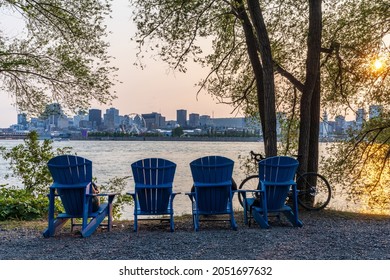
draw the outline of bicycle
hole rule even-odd
[[[308,210],[321,210],[325,208],[329,203],[331,199],[331,187],[329,183],[325,177],[320,174],[313,172],[307,172],[300,175],[297,171],[295,179],[297,183],[298,191],[298,204],[304,208]],[[240,184],[239,189],[254,190],[258,189],[259,183],[259,174],[255,175],[251,175],[244,179]],[[252,161],[253,159],[257,163],[266,158],[261,154],[257,154],[252,151],[250,153]],[[243,195],[240,193],[238,193],[238,199],[242,207],[243,205]],[[290,193],[288,198],[292,198]],[[254,192],[253,194],[255,197],[256,195]]]

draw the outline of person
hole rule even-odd
[[[92,206],[92,212],[95,212],[99,210],[100,205],[100,201],[99,196],[92,196],[91,200]],[[92,182],[91,187],[91,193],[94,194],[98,194],[100,193],[99,188],[96,184]]]

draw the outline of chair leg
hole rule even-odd
[[[69,219],[67,218],[58,218],[49,223],[49,227],[43,232],[43,236],[46,238],[53,236],[58,232]]]
[[[259,214],[261,213],[255,209],[253,209],[252,214],[254,220],[259,224],[261,228],[265,228],[265,229],[269,228],[269,225],[267,216]]]
[[[283,212],[286,217],[293,225],[293,226],[298,227],[302,227],[303,225],[303,224],[298,218],[296,214],[295,214],[291,211],[285,211],[287,212]]]
[[[136,214],[134,216],[134,232],[137,232],[138,230],[138,218]]]
[[[198,214],[194,214],[193,216],[194,226],[195,231],[199,231],[199,216]]]
[[[246,199],[243,200],[244,208],[243,206],[244,210],[244,224],[247,225],[248,225],[248,208],[247,204]]]
[[[286,216],[294,226],[298,227],[302,227],[303,225],[303,223],[299,220],[298,215],[298,201],[296,185],[294,185],[293,188],[293,205],[291,211],[285,213]]]
[[[114,196],[109,196],[108,207],[108,223],[107,221],[108,227],[108,231],[111,231],[112,229],[112,221],[113,207],[112,203],[114,198]]]
[[[170,214],[170,231],[173,232],[174,232],[174,221],[173,214]]]
[[[237,230],[238,228],[236,222],[234,218],[234,214],[232,213],[230,213],[230,219],[231,227],[233,230]]]
[[[55,190],[52,188],[50,188],[49,200],[48,219],[48,226],[47,230],[45,230],[43,234],[45,238],[46,237],[54,236],[56,227],[55,223],[56,221],[54,217],[55,199]]]
[[[73,218],[70,219],[71,223],[71,232],[75,231],[74,230],[74,227],[75,223]]]
[[[88,237],[93,234],[92,233],[96,231],[96,230],[108,214],[107,211],[109,209],[107,209],[104,211],[96,217],[89,221],[89,222],[86,227],[82,229],[81,233],[83,237]]]

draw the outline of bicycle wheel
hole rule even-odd
[[[259,180],[259,176],[257,175],[251,175],[243,180],[240,185],[239,188],[239,189],[248,190],[257,190],[258,188]],[[242,207],[244,206],[243,199],[243,195],[240,193],[238,193],[238,198],[240,203]],[[248,199],[248,195],[255,198],[256,197],[255,193],[251,193],[249,192],[247,193],[247,197]]]
[[[326,178],[321,175],[313,172],[309,172],[298,176],[297,181],[298,191],[298,203],[303,207],[308,210],[320,210],[325,208],[329,204],[331,197],[331,187]]]

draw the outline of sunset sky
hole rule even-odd
[[[186,74],[169,71],[168,66],[157,58],[145,60],[146,67],[143,71],[132,64],[136,61],[136,45],[129,40],[135,31],[135,26],[131,19],[131,12],[128,1],[114,1],[112,19],[108,20],[107,24],[109,29],[114,33],[109,36],[110,48],[110,54],[116,58],[113,64],[119,68],[118,74],[118,78],[122,83],[115,86],[118,98],[111,105],[92,106],[95,108],[99,108],[104,111],[110,107],[118,108],[121,115],[133,113],[144,113],[159,112],[169,120],[176,119],[176,109],[186,109],[188,113],[198,113],[202,115],[208,115],[216,117],[235,117],[241,115],[231,114],[233,108],[228,105],[219,104],[214,100],[206,92],[202,92],[197,96],[198,87],[194,85],[207,74],[207,69],[203,69],[197,65],[189,66]],[[14,102],[6,92],[0,92],[0,128],[7,127],[17,122],[17,109],[11,105]],[[0,30],[3,30],[4,24],[3,18],[0,22]]]
[[[220,104],[204,91],[197,95],[198,87],[194,85],[207,75],[208,71],[195,64],[188,65],[187,73],[174,72],[168,69],[168,65],[161,61],[157,56],[143,60],[146,67],[144,71],[133,65],[136,60],[136,44],[130,40],[136,30],[131,18],[131,11],[128,1],[115,0],[113,4],[113,10],[112,19],[107,20],[108,29],[112,32],[108,38],[111,45],[110,54],[116,58],[112,64],[120,69],[117,73],[120,82],[113,88],[117,93],[118,98],[114,100],[112,105],[100,105],[96,103],[91,107],[104,110],[113,107],[118,108],[121,115],[136,113],[144,113],[159,112],[169,120],[176,119],[176,109],[186,109],[188,114],[197,113],[217,118],[226,117],[238,117],[242,116],[230,106],[225,104]],[[7,92],[0,91],[0,129],[16,123],[18,110],[12,106],[13,100]],[[22,27],[22,21],[18,21],[0,11],[0,31],[4,34],[16,34]],[[390,35],[386,35],[385,44],[390,45]]]

